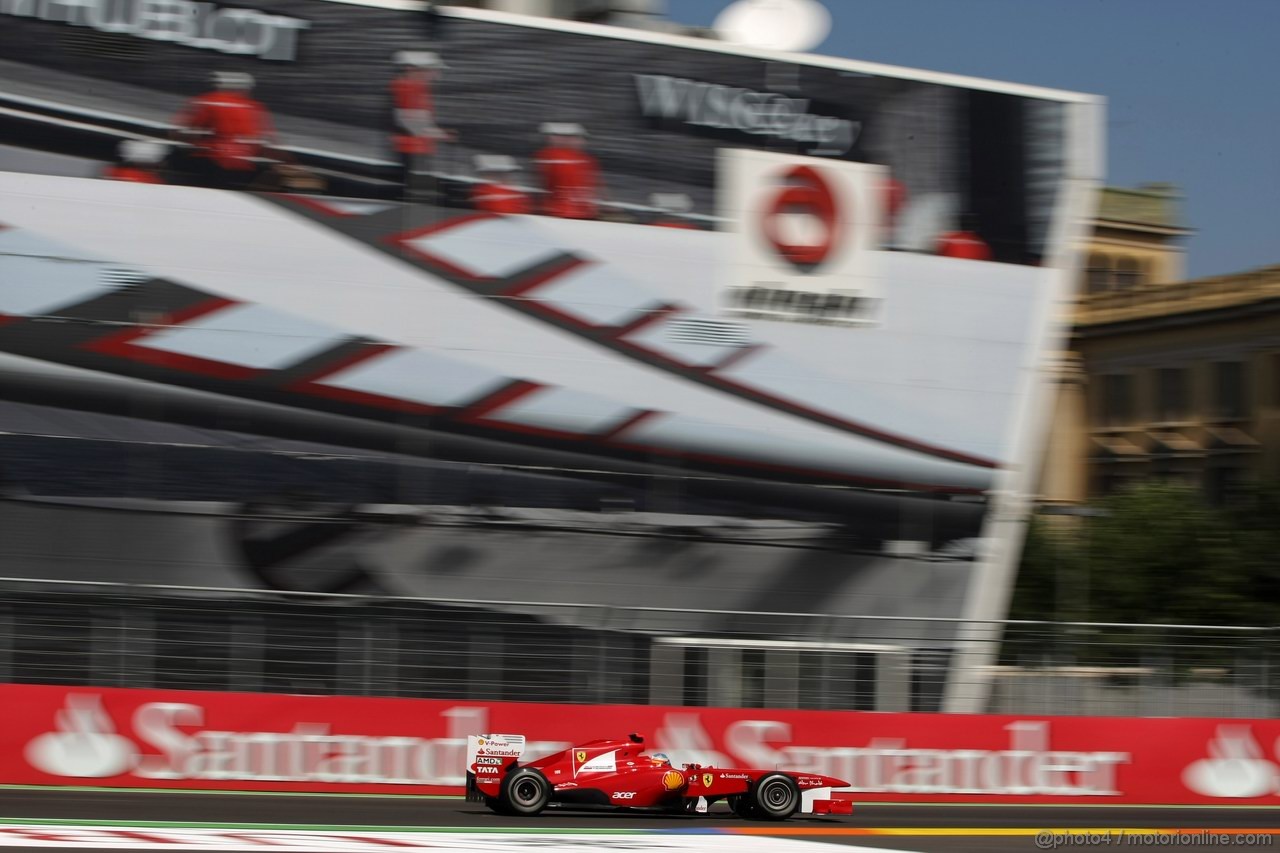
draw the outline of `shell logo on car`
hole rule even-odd
[[[685,780],[683,776],[679,771],[671,770],[665,773],[662,778],[662,782],[666,791],[673,791],[677,790],[685,784]]]

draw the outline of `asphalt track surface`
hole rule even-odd
[[[1237,832],[1259,829],[1273,830],[1265,840],[1247,847],[1234,844],[1143,843],[1141,839],[1108,843],[1059,840],[1056,850],[1103,849],[1154,850],[1166,847],[1187,851],[1238,849],[1273,849],[1280,853],[1280,808],[1137,808],[1117,806],[1051,807],[857,804],[852,817],[828,818],[802,817],[780,824],[745,822],[726,814],[675,816],[638,813],[551,810],[535,818],[498,817],[481,806],[456,798],[299,796],[12,788],[0,788],[0,822],[42,820],[90,825],[100,822],[194,826],[247,824],[374,828],[436,828],[558,831],[625,829],[661,831],[722,828],[826,844],[947,853],[1052,849],[1036,844],[1035,831],[1074,828],[1114,829],[1163,828],[1190,830],[1211,828]],[[893,835],[875,834],[894,829]]]

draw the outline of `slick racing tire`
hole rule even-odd
[[[785,820],[797,811],[801,803],[801,796],[795,781],[784,774],[772,773],[761,778],[748,793],[745,798],[749,801],[753,817],[763,820],[778,821]]]
[[[503,781],[498,801],[499,807],[508,814],[522,816],[536,815],[545,809],[551,797],[551,785],[542,773],[532,768],[522,767],[514,770],[507,774]]]

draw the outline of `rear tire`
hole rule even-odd
[[[513,770],[504,778],[497,804],[501,811],[508,814],[520,816],[530,816],[538,814],[545,809],[550,800],[551,785],[542,773],[532,768],[522,767]]]
[[[801,796],[797,785],[790,777],[780,773],[772,773],[761,778],[744,799],[749,801],[753,817],[760,820],[779,821],[786,820],[800,808]]]

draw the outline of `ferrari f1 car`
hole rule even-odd
[[[549,806],[601,806],[681,812],[706,812],[716,801],[725,801],[736,815],[746,819],[782,821],[797,813],[850,814],[852,802],[831,798],[832,789],[849,785],[846,781],[822,775],[788,771],[713,767],[687,763],[677,769],[665,755],[643,751],[643,738],[633,733],[627,740],[595,740],[522,764],[525,739],[522,735],[470,735],[467,742],[467,800],[483,803],[495,813],[526,816],[538,814]]]

